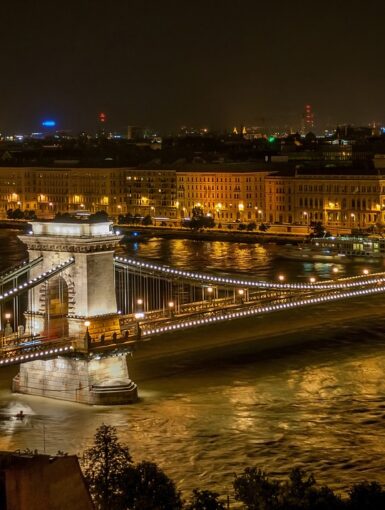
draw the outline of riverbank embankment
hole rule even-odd
[[[223,230],[219,229],[201,230],[197,231],[184,228],[170,227],[159,227],[151,226],[147,227],[141,226],[134,226],[116,225],[114,230],[119,230],[125,237],[126,240],[131,240],[138,241],[155,237],[169,239],[184,239],[206,241],[217,241],[247,243],[257,243],[261,244],[268,243],[274,243],[281,244],[303,242],[309,236],[302,234],[293,234],[285,232],[280,233],[278,232],[271,233],[267,232],[253,231]]]

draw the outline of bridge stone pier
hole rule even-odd
[[[113,255],[121,237],[112,232],[112,222],[92,222],[74,219],[68,222],[32,222],[32,232],[18,237],[27,245],[30,261],[42,256],[42,262],[31,269],[30,280],[46,273],[47,278],[28,292],[28,308],[25,314],[27,333],[49,338],[68,338],[76,348],[76,355],[68,357],[63,356],[48,360],[37,360],[24,363],[20,366],[20,372],[13,382],[13,391],[93,404],[123,404],[136,400],[136,386],[129,378],[125,355],[97,357],[90,355],[88,348],[89,330],[102,331],[107,326],[119,334],[119,317],[117,309]],[[64,269],[50,278],[48,273],[61,264]]]

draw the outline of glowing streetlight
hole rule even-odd
[[[206,288],[206,292],[207,292],[208,299],[210,303],[211,304],[213,296],[214,288],[211,286],[210,286]]]
[[[366,268],[364,268],[362,272],[364,275],[368,275],[369,274],[369,270]]]
[[[244,289],[238,289],[238,294],[241,296],[245,295],[244,294]]]
[[[281,282],[285,281],[285,275],[281,274],[278,275],[278,280]]]
[[[168,306],[170,317],[173,317],[173,313],[174,311],[175,305],[174,301],[169,301],[168,304]]]
[[[143,305],[143,299],[139,298],[138,298],[136,302],[138,306],[139,304],[139,306],[142,305]]]
[[[150,214],[153,219],[154,223],[154,226],[156,226],[155,210],[155,206],[150,206]]]
[[[335,274],[337,274],[339,271],[338,267],[333,266],[335,267],[332,268],[332,272]]]
[[[309,281],[311,282],[309,283],[313,283],[312,284],[316,282],[316,278],[314,277],[310,277]]]

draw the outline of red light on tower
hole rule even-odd
[[[104,113],[100,113],[99,116],[99,120],[101,123],[105,123],[106,121],[106,114]]]
[[[303,131],[307,133],[307,132],[311,131],[314,127],[314,114],[312,110],[312,106],[310,104],[306,104],[308,105],[305,105],[305,110],[303,114]]]

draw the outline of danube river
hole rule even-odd
[[[117,426],[120,439],[129,445],[135,460],[148,459],[158,463],[183,491],[197,486],[230,493],[233,475],[253,464],[277,476],[286,475],[292,466],[301,466],[312,471],[318,480],[343,490],[352,483],[365,478],[385,483],[385,319],[380,312],[376,317],[358,321],[351,318],[338,327],[328,324],[327,313],[323,324],[302,335],[305,345],[264,353],[253,352],[253,343],[240,354],[237,349],[218,357],[218,362],[206,361],[204,354],[193,359],[180,357],[172,366],[161,359],[154,372],[144,368],[139,383],[141,402],[132,406],[110,407],[90,407],[46,399],[11,394],[9,387],[17,368],[1,369],[0,374],[0,450],[30,449],[55,453],[59,450],[79,454],[91,444],[95,428],[103,422]],[[213,269],[270,279],[284,272],[287,279],[301,281],[310,277],[325,278],[331,275],[332,265],[285,261],[278,258],[279,246],[153,239],[143,243],[128,243],[121,248],[122,252],[188,269]],[[0,234],[0,270],[24,258],[25,253],[14,232],[2,230]],[[338,266],[340,274],[353,275],[362,271],[363,265]],[[21,422],[12,418],[21,408],[28,417]],[[278,313],[273,320],[280,321]]]

